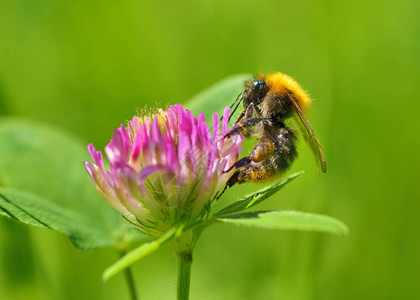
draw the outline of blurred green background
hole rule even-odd
[[[265,204],[262,208],[291,209],[327,214],[345,221],[351,230],[349,237],[341,238],[318,233],[278,232],[218,225],[205,232],[196,247],[191,284],[191,299],[419,299],[420,241],[418,214],[420,210],[418,140],[419,122],[420,40],[419,3],[415,1],[273,1],[132,1],[59,1],[2,0],[0,4],[0,116],[19,116],[55,125],[78,137],[85,144],[92,142],[101,150],[110,140],[112,131],[145,105],[182,103],[213,83],[235,73],[282,71],[296,78],[315,100],[309,118],[324,148],[329,169],[326,175],[319,175],[307,146],[301,145],[301,155],[291,171],[305,170],[306,174],[296,180]],[[0,299],[128,299],[124,278],[120,275],[106,283],[101,283],[101,272],[118,257],[112,249],[86,252],[76,249],[64,236],[52,231],[31,228],[0,218]],[[176,260],[169,245],[136,264],[134,268],[137,284],[142,299],[175,299]],[[236,197],[239,192],[256,190],[254,185],[229,190],[227,197]]]

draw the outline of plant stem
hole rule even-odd
[[[192,251],[184,251],[180,253],[178,253],[178,278],[177,295],[177,299],[180,300],[187,300],[189,299],[190,277],[191,273],[192,257]]]
[[[136,289],[134,281],[134,279],[132,271],[130,267],[127,267],[124,271],[125,277],[129,291],[130,297],[131,300],[139,300]],[[120,254],[121,258],[122,257],[127,253],[125,251],[121,251]]]

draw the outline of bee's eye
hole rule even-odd
[[[261,80],[257,80],[253,82],[253,87],[257,89],[260,89],[264,87],[265,83],[265,82]]]

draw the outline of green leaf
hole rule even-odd
[[[126,268],[130,266],[147,255],[157,250],[160,246],[168,241],[174,237],[178,229],[174,228],[165,234],[152,242],[146,243],[128,253],[112,265],[105,270],[102,277],[104,281],[109,279]]]
[[[221,216],[241,211],[247,209],[256,205],[267,199],[282,188],[288,183],[305,172],[302,171],[291,175],[287,177],[256,192],[249,195],[245,196],[245,198],[237,201],[229,205],[215,213],[215,216]]]
[[[4,188],[0,188],[0,210],[1,214],[8,217],[26,224],[58,231],[65,234],[79,248],[86,250],[113,245],[115,242],[105,229],[97,224],[91,222],[78,213],[69,209],[64,209],[60,206],[33,195],[15,190]]]
[[[348,227],[342,222],[329,216],[293,211],[270,211],[266,212],[253,212],[241,213],[217,218],[216,220],[221,222],[267,229],[289,230],[312,231],[319,231],[343,236],[348,234]]]
[[[25,190],[69,207],[80,208],[93,209],[92,216],[98,215],[95,211],[102,202],[83,166],[83,161],[91,159],[85,146],[73,137],[57,128],[33,121],[11,118],[0,119],[0,173],[1,185],[21,190]]]
[[[0,122],[0,186],[30,193],[39,197],[61,209],[75,212],[90,223],[97,224],[107,232],[109,240],[114,240],[116,244],[122,241],[126,244],[131,240],[138,239],[144,236],[126,225],[126,221],[99,196],[94,185],[83,166],[83,162],[91,159],[86,147],[74,138],[59,129],[33,121],[13,118],[2,118]],[[105,243],[98,243],[95,247],[92,243],[91,248],[103,247]],[[14,201],[14,197],[9,200]]]
[[[245,82],[251,79],[253,75],[247,74],[240,74],[228,77],[216,83],[193,97],[184,105],[185,108],[190,110],[194,116],[201,112],[204,113],[205,119],[209,123],[212,119],[212,113],[217,112],[221,117],[223,114],[225,106],[230,106],[245,87]]]

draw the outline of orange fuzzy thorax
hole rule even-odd
[[[306,92],[302,88],[294,79],[287,75],[279,72],[273,73],[266,76],[266,80],[270,88],[270,91],[280,95],[292,94],[299,105],[304,112],[307,109],[311,100]]]

